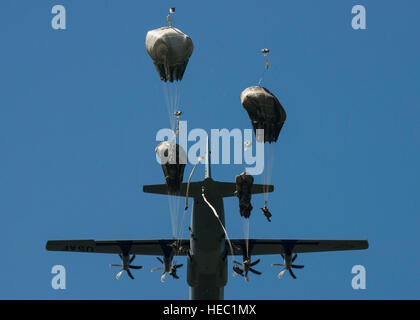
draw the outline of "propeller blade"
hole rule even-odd
[[[251,267],[257,265],[260,261],[260,259],[259,259],[254,262],[250,264]]]
[[[128,268],[127,272],[130,278],[134,280],[134,278],[130,270]]]
[[[119,280],[119,279],[124,271],[125,270],[122,270],[118,272],[116,276],[116,279]]]
[[[130,264],[135,258],[136,256],[134,253],[133,255],[129,261]]]
[[[110,264],[110,267],[121,267],[121,265],[119,264]]]
[[[252,268],[248,269],[255,274],[259,275],[263,274],[262,273]]]
[[[274,263],[272,264],[270,265],[272,266],[284,266],[284,264]]]
[[[132,269],[141,269],[144,267],[140,266],[131,266],[130,264],[129,268]]]
[[[297,257],[297,255],[296,253],[292,259],[292,262],[294,262]]]
[[[156,267],[152,269],[151,268],[151,272],[155,272],[156,271],[164,269],[161,267]]]
[[[286,270],[287,269],[283,269],[278,275],[279,280],[283,275]]]
[[[167,275],[166,271],[161,277],[161,282],[163,283],[165,281],[166,273]]]
[[[232,260],[233,263],[241,265],[244,264],[235,260]]]
[[[302,265],[293,265],[292,263],[291,267],[299,269],[301,269],[305,267]]]
[[[293,272],[292,269],[289,269],[289,272],[294,279],[296,279],[296,277]]]
[[[182,267],[184,265],[182,264],[178,264],[180,265],[175,265],[175,267],[176,269]]]
[[[123,257],[121,253],[120,253],[118,254],[122,261]]]
[[[163,264],[165,263],[163,261],[160,257],[156,257],[159,262]]]

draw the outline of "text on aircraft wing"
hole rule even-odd
[[[265,239],[249,239],[249,254],[258,255],[282,254],[291,252],[296,253],[322,252],[331,251],[358,250],[368,249],[369,245],[367,240],[299,240]],[[233,250],[235,255],[243,255],[246,250],[245,239],[231,239]]]
[[[155,255],[160,256],[165,255],[172,250],[171,244],[175,243],[175,239],[164,239],[160,240],[114,240],[106,241],[84,240],[51,240],[47,242],[46,249],[50,251],[77,252],[90,253],[112,253],[116,254],[121,253],[125,254],[148,255]],[[183,251],[178,253],[178,255],[186,255],[186,252],[189,248],[189,240],[181,240],[181,245],[184,249]]]

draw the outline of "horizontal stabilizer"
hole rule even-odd
[[[235,196],[236,187],[236,183],[222,182],[213,181],[217,184],[217,187],[223,198],[224,197],[230,197]],[[274,191],[274,187],[275,186],[271,185],[253,184],[251,192],[253,194],[255,194],[270,193]]]
[[[156,185],[144,185],[143,188],[143,192],[148,193],[157,194],[168,195],[170,194],[168,188],[166,184],[160,184]],[[201,192],[203,184],[203,182],[192,182],[190,183],[189,192],[189,196],[192,197],[197,196],[201,196]],[[179,192],[171,194],[171,195],[184,197],[186,196],[187,188],[188,183],[182,183],[181,187]]]
[[[224,182],[215,181],[211,179],[207,179],[200,182],[191,182],[189,189],[189,197],[201,197],[202,187],[204,186],[206,190],[211,189],[212,194],[217,195],[221,197],[231,197],[235,196],[236,187],[236,183]],[[168,189],[166,184],[160,184],[158,185],[147,185],[143,186],[143,192],[148,193],[168,195],[169,193]],[[274,186],[270,185],[254,184],[252,188],[252,194],[261,194],[267,192],[274,192]],[[187,187],[188,183],[182,183],[179,193],[173,194],[175,196],[179,196],[186,197]]]

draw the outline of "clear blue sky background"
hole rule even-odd
[[[141,192],[142,184],[163,183],[161,168],[155,161],[156,131],[168,125],[161,84],[144,44],[146,31],[165,25],[168,6],[177,6],[175,25],[193,38],[195,49],[183,79],[181,104],[190,128],[250,128],[250,121],[239,100],[240,91],[257,82],[264,64],[259,49],[271,48],[271,67],[263,83],[279,98],[289,115],[278,142],[272,181],[276,189],[269,202],[274,215],[270,225],[257,210],[252,218],[251,238],[368,239],[371,247],[367,251],[301,254],[298,259],[306,268],[296,272],[298,279],[276,279],[277,271],[269,265],[282,259],[278,256],[265,256],[259,266],[264,276],[252,276],[250,284],[230,276],[225,292],[225,299],[419,299],[420,273],[419,238],[420,88],[419,1],[252,1],[232,2],[177,1],[167,2],[102,0],[98,1],[23,1],[1,0],[0,5],[0,241],[0,299],[188,299],[185,267],[180,273],[182,280],[159,283],[160,274],[148,272],[158,264],[154,257],[137,257],[136,261],[146,268],[135,273],[136,281],[124,277],[118,282],[108,264],[120,261],[116,255],[67,254],[45,251],[47,239],[148,239],[171,238],[167,198]],[[243,237],[237,199],[227,199],[225,203],[227,229],[231,237]],[[56,4],[66,5],[67,13],[67,31],[56,31],[51,28],[51,7]],[[351,27],[351,7],[362,3],[367,9],[367,31],[354,31]],[[67,290],[57,292],[51,288],[51,267],[57,264],[65,265],[67,272]],[[357,292],[351,288],[352,266],[362,264],[367,269],[367,290]],[[244,168],[234,165],[213,167],[213,177],[230,182]],[[254,208],[263,204],[262,196],[254,196]],[[199,180],[204,172],[202,165],[194,178]]]

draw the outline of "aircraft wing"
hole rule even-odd
[[[293,240],[271,239],[249,239],[248,250],[249,254],[258,255],[283,254],[287,252],[298,253],[321,252],[332,251],[355,250],[360,250],[367,249],[369,245],[367,240]],[[233,247],[234,255],[244,255],[244,251],[246,254],[246,246],[245,239],[232,239],[231,242]],[[225,244],[229,248],[228,243]]]
[[[77,252],[90,253],[100,253],[117,254],[121,253],[125,254],[152,255],[163,256],[172,251],[171,245],[176,240],[172,239],[163,239],[161,240],[115,240],[107,241],[85,240],[51,240],[47,242],[46,249],[49,251]],[[181,246],[185,249],[189,249],[189,240],[181,240]],[[178,255],[186,255],[186,251],[184,251]]]
[[[48,251],[76,252],[89,253],[100,253],[117,254],[121,253],[143,255],[155,255],[160,256],[168,254],[172,249],[171,245],[176,240],[172,239],[162,239],[160,240],[113,240],[109,241],[83,240],[51,240],[47,242],[46,247]],[[352,250],[362,250],[367,249],[369,245],[367,240],[294,240],[272,239],[249,239],[249,253],[253,255],[261,255],[282,254],[287,252],[300,253]],[[234,255],[243,255],[246,250],[246,246],[245,239],[231,239]],[[185,249],[178,255],[185,255],[190,245],[190,241],[186,239],[181,240],[181,246]],[[225,244],[229,249],[229,243]]]

